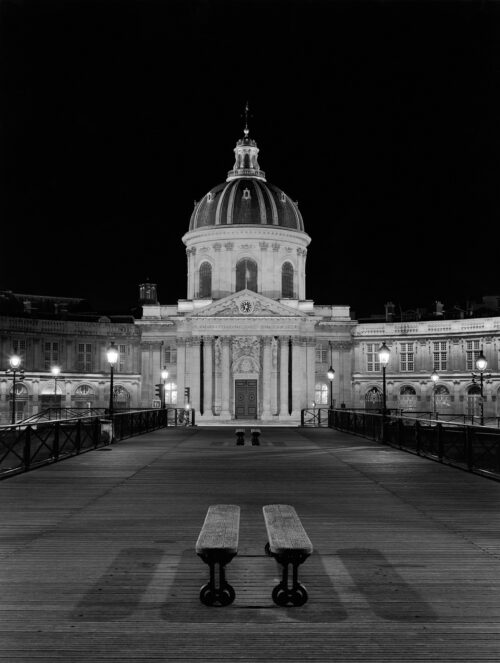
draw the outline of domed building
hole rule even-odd
[[[178,405],[183,405],[185,397],[196,410],[198,422],[221,422],[235,419],[299,423],[301,409],[311,406],[317,396],[316,365],[318,334],[332,334],[332,323],[342,344],[330,347],[333,361],[351,347],[349,307],[316,307],[306,296],[306,268],[307,248],[310,243],[298,205],[286,192],[269,182],[259,164],[259,149],[246,126],[234,149],[235,161],[224,182],[213,187],[194,205],[187,233],[183,236],[187,257],[187,298],[174,307],[157,304],[145,306],[141,325],[144,351],[142,356],[143,398],[146,403],[159,377],[160,366],[166,364],[175,386]],[[328,322],[331,328],[317,329],[318,322]]]

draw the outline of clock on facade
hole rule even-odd
[[[248,314],[252,312],[254,308],[254,307],[253,303],[249,300],[244,300],[240,302],[239,308],[241,312],[241,313]]]

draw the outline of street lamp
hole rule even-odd
[[[330,409],[333,409],[333,383],[335,376],[335,371],[331,365],[327,372],[327,376],[330,382]]]
[[[164,409],[166,404],[165,401],[165,385],[167,378],[168,380],[169,373],[165,366],[163,370],[161,373],[161,378],[163,382],[162,386],[161,401],[161,405],[162,409]]]
[[[6,372],[8,373],[12,372],[13,376],[12,399],[12,406],[11,423],[15,425],[16,415],[16,373],[19,372],[20,374],[20,380],[22,380],[24,376],[24,370],[20,368],[21,362],[21,358],[15,354],[10,357],[9,361],[10,367]]]
[[[479,372],[480,386],[480,394],[481,398],[480,405],[480,425],[483,426],[484,424],[484,402],[483,383],[484,377],[488,378],[492,376],[483,374],[487,367],[487,361],[484,355],[482,349],[476,359],[475,364],[476,368]],[[477,382],[476,381],[477,375],[472,372],[473,383]]]
[[[106,353],[108,362],[110,366],[110,389],[109,404],[108,413],[111,418],[113,415],[113,384],[114,366],[118,360],[118,350],[113,342],[112,342]]]
[[[433,406],[434,414],[436,417],[436,390],[437,382],[439,381],[440,377],[435,370],[434,370],[430,377],[433,383]]]
[[[54,366],[51,368],[51,372],[54,378],[54,397],[57,397],[57,379],[60,374],[61,370],[59,366]]]
[[[390,357],[390,351],[384,341],[382,345],[379,349],[378,354],[379,358],[379,362],[382,367],[383,385],[383,415],[387,414],[386,413],[386,367],[389,361]]]

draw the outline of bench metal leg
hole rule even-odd
[[[199,555],[204,562],[209,566],[210,574],[209,582],[202,586],[200,593],[200,599],[203,604],[209,606],[226,606],[232,603],[235,598],[235,593],[234,589],[227,581],[225,575],[225,566],[230,562],[234,555],[219,556],[215,558],[211,556]],[[216,565],[219,565],[218,584],[216,581]]]
[[[283,607],[288,605],[301,606],[307,602],[308,598],[307,588],[298,581],[298,567],[306,560],[309,555],[302,553],[283,555],[278,555],[270,552],[269,543],[267,543],[265,549],[266,554],[275,558],[279,564],[283,566],[282,578],[281,582],[276,585],[272,592],[272,600],[279,606]],[[289,588],[289,572],[288,568],[291,563],[292,567],[292,583]]]

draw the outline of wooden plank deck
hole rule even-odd
[[[210,429],[158,431],[0,482],[0,661],[11,663],[31,662],[224,661],[299,661],[405,663],[428,661],[500,661],[500,483],[337,432],[323,429],[262,429],[261,446],[235,446],[234,428]],[[271,601],[271,591],[280,574],[275,562],[264,555],[265,529],[261,506],[276,503],[293,504],[314,546],[314,553],[301,568],[301,578],[309,592],[309,602],[301,608],[279,608]],[[198,601],[199,587],[206,582],[206,568],[193,549],[210,504],[239,504],[241,508],[239,553],[228,569],[237,600],[226,608],[207,608]]]

